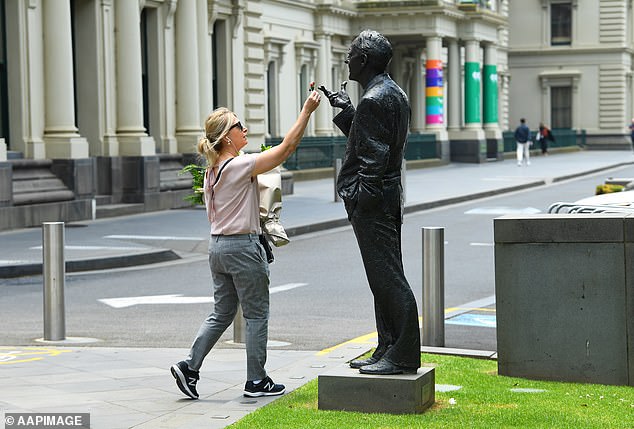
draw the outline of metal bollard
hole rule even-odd
[[[238,309],[233,322],[233,342],[235,343],[246,344],[246,322],[243,316],[242,308],[238,304]]]
[[[426,346],[444,347],[445,343],[444,326],[444,228],[440,227],[436,227],[428,228],[422,228],[423,250],[423,301],[421,345]]]
[[[53,341],[58,341],[65,340],[65,315],[64,294],[65,272],[64,243],[65,245],[64,230],[64,222],[45,222],[43,225],[42,235],[43,241],[43,270],[44,292],[44,304],[43,308],[44,316],[44,340]]]
[[[337,192],[337,179],[342,166],[342,159],[340,158],[336,158],[334,164],[334,202],[340,202],[341,198]]]

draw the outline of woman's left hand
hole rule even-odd
[[[321,95],[316,91],[311,91],[309,96],[306,100],[304,104],[303,109],[307,112],[305,113],[311,114],[316,110],[320,103],[320,101]]]

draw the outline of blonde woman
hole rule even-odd
[[[257,175],[268,171],[283,163],[295,150],[300,142],[311,115],[320,104],[320,96],[316,91],[312,91],[304,104],[299,116],[280,144],[264,152],[239,155],[241,150],[247,145],[247,129],[233,112],[226,108],[218,108],[209,115],[205,122],[205,135],[198,144],[198,152],[206,158],[208,166],[204,184],[204,191],[207,213],[211,226],[211,237],[209,245],[209,263],[213,282],[214,310],[203,322],[194,340],[187,358],[170,367],[180,391],[194,400],[199,396],[196,387],[203,360],[233,320],[240,304],[246,323],[247,379],[243,394],[249,397],[280,395],[286,390],[284,385],[274,383],[265,370],[269,309],[269,267],[264,248],[260,242],[259,199]]]

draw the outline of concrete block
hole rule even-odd
[[[476,163],[481,163],[486,162],[487,150],[486,145],[486,141],[472,140],[452,140],[450,143],[450,160],[453,162]]]
[[[416,374],[378,376],[362,374],[346,366],[340,366],[328,373],[318,376],[318,409],[323,410],[353,411],[366,413],[421,414],[435,402],[435,369],[426,367],[420,368]]]
[[[158,199],[158,195],[160,191],[160,162],[158,156],[143,156],[139,157],[133,156],[128,157],[122,157],[121,167],[122,179],[122,200],[126,203],[146,203],[151,202],[154,207],[160,207]],[[148,200],[157,200],[155,202]]]
[[[552,380],[623,385],[631,385],[633,362],[627,351],[632,349],[632,336],[634,305],[632,297],[633,254],[627,255],[634,249],[623,242],[625,215],[587,215],[537,215],[520,218],[507,216],[495,220],[495,276],[497,323],[498,369],[501,375]]]
[[[634,386],[634,242],[625,242],[625,249],[626,293],[626,314],[628,315],[626,323],[628,355],[628,386]]]
[[[54,159],[52,162],[51,171],[72,191],[77,199],[86,199],[94,197],[96,191],[95,176],[96,164],[94,158],[84,158],[80,159]]]
[[[13,197],[12,188],[12,166],[10,162],[0,162],[0,207],[11,206]]]
[[[494,220],[494,238],[496,243],[544,243],[607,242],[624,242],[623,219],[628,215],[620,214],[537,214],[528,216],[503,216]]]

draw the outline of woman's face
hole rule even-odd
[[[227,136],[231,141],[233,146],[235,147],[236,151],[240,151],[248,144],[247,135],[248,130],[238,119],[238,118],[234,116],[232,125],[229,130]]]

